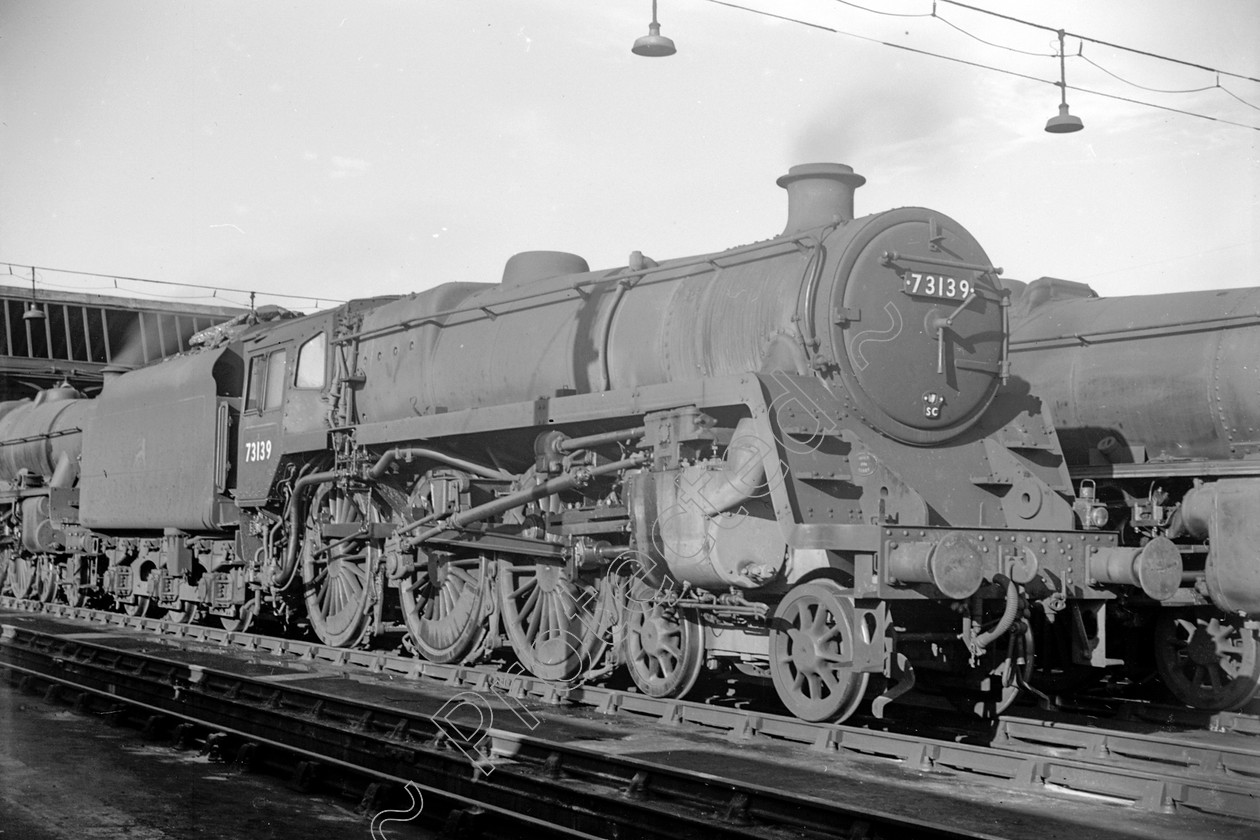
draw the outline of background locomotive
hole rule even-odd
[[[555,680],[595,679],[624,664],[638,687],[655,696],[684,696],[706,664],[769,678],[789,711],[807,719],[843,719],[869,699],[877,712],[911,690],[980,712],[1004,707],[1024,685],[1036,657],[1032,621],[1050,625],[1062,613],[1097,615],[1112,600],[1154,604],[1178,591],[1181,556],[1166,538],[1120,547],[1115,534],[1075,529],[1071,481],[1054,431],[1034,394],[1007,387],[1008,297],[982,247],[959,223],[936,211],[911,206],[854,219],[853,192],[866,180],[841,164],[808,164],[778,179],[790,196],[785,232],[755,244],[658,263],[634,251],[625,266],[595,272],[572,253],[529,252],[510,258],[499,284],[448,283],[401,299],[359,301],[308,317],[254,318],[211,331],[200,351],[117,377],[91,402],[66,389],[1,409],[4,450],[19,456],[3,466],[11,580],[19,596],[100,593],[133,612],[156,608],[185,619],[206,612],[238,627],[263,612],[309,626],[328,645],[362,645],[399,617],[413,649],[435,662],[475,661],[506,645],[531,672]],[[1080,658],[1100,657],[1098,637],[1072,634]]]
[[[1164,684],[1183,702],[1207,709],[1238,709],[1255,695],[1260,677],[1260,351],[1260,289],[1240,289],[1101,299],[1083,284],[1042,277],[1026,287],[1013,283],[1012,372],[1045,400],[1052,413],[1078,492],[1079,518],[1087,529],[1118,531],[1125,546],[1167,537],[1177,542],[1186,569],[1181,588],[1158,610],[1125,617],[1154,624],[1154,660]]]

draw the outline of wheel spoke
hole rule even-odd
[[[516,589],[511,592],[510,597],[515,600],[519,598],[526,591],[537,586],[537,579],[532,577],[525,579],[523,583]]]
[[[1196,627],[1194,623],[1185,619],[1177,619],[1175,622],[1176,626],[1184,632],[1185,641],[1183,642],[1188,645],[1189,639],[1193,636],[1196,631]]]
[[[827,630],[827,619],[828,617],[826,608],[821,603],[814,606],[814,610],[813,617],[810,623],[809,630],[810,636],[816,639],[823,635]]]
[[[1211,666],[1207,666],[1206,670],[1208,674],[1210,684],[1213,690],[1218,692],[1222,689],[1221,673],[1222,673],[1219,667]]]
[[[811,671],[806,674],[809,690],[809,695],[811,699],[817,700],[822,699],[822,689],[820,675],[816,671]]]
[[[532,618],[536,623],[537,619],[535,616],[541,595],[541,591],[535,586],[520,608],[520,616],[523,618]]]
[[[549,608],[550,627],[554,632],[553,638],[561,637],[567,629],[567,615],[573,614],[566,610],[566,591],[562,590],[549,598]]]
[[[538,603],[538,592],[536,591],[531,597],[534,602],[534,607],[530,612],[526,623],[524,636],[529,643],[532,648],[539,631],[539,627],[543,615],[546,610],[546,605],[545,598],[541,604]]]
[[[448,566],[448,581],[452,579],[466,587],[473,587],[477,585],[478,581],[474,579],[470,572],[452,564]]]
[[[834,640],[838,640],[842,638],[842,631],[840,627],[836,626],[821,633],[816,640],[816,644],[820,646],[828,643]]]
[[[825,669],[819,672],[823,682],[827,687],[830,693],[834,694],[840,686],[840,680],[835,670],[831,669]]]

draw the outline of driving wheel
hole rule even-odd
[[[414,647],[427,660],[439,663],[461,662],[477,649],[489,630],[488,618],[493,606],[493,594],[490,590],[490,573],[492,562],[484,556],[458,557],[448,554],[433,553],[427,556],[421,553],[421,561],[400,581],[399,595],[405,622]]]
[[[325,483],[317,490],[310,506],[300,550],[305,605],[312,630],[320,641],[332,647],[349,647],[360,643],[371,628],[372,606],[380,595],[381,584],[377,561],[380,553],[370,533],[370,526],[380,520],[379,512],[370,499],[367,491],[356,491]]]

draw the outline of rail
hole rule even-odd
[[[171,647],[197,641],[252,654],[271,654],[289,662],[363,669],[359,673],[433,681],[452,689],[483,693],[492,689],[507,696],[546,703],[586,706],[606,715],[630,715],[724,732],[737,743],[761,739],[805,745],[818,752],[876,756],[925,773],[942,772],[1000,779],[1019,789],[1035,792],[1063,789],[1109,798],[1148,811],[1184,809],[1260,822],[1260,746],[1245,738],[1236,745],[1198,744],[1163,733],[1135,734],[1095,728],[1088,733],[1056,721],[1003,720],[990,744],[975,744],[834,724],[807,723],[787,716],[674,699],[657,699],[601,686],[559,684],[527,675],[459,665],[444,665],[384,652],[331,648],[319,644],[79,608],[0,599],[0,608],[36,615],[85,621],[95,626],[149,632]],[[8,655],[22,631],[9,624],[0,640],[0,654]],[[1260,732],[1245,716],[1232,715],[1233,732]],[[73,634],[65,639],[81,645],[84,634]]]

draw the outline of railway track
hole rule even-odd
[[[490,834],[528,831],[588,837],[831,836],[838,830],[878,836],[976,836],[987,832],[949,808],[931,820],[815,789],[792,768],[852,760],[882,765],[923,782],[919,787],[971,785],[981,800],[995,789],[1034,798],[1111,803],[1107,810],[1154,821],[1161,836],[1177,836],[1169,827],[1201,831],[1253,833],[1260,818],[1260,741],[1246,736],[1246,716],[1232,716],[1233,732],[1138,732],[1022,717],[1003,718],[987,743],[806,722],[778,715],[708,704],[652,698],[600,686],[561,686],[526,675],[431,663],[388,653],[328,648],[317,644],[76,608],[0,599],[0,665],[13,673],[63,685],[205,730],[221,749],[283,748],[297,753],[308,766],[358,771],[378,783],[423,791],[426,807],[453,820],[470,819]],[[661,733],[669,748],[633,754],[609,748],[608,728]],[[796,783],[764,784],[774,773],[755,769],[743,779],[712,770],[745,760],[752,751]],[[694,767],[661,759],[687,753]],[[437,696],[416,696],[415,687],[438,690]]]

